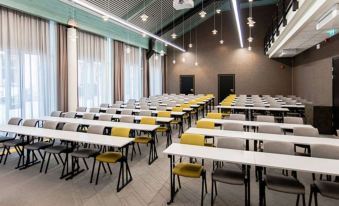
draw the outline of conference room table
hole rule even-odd
[[[167,154],[170,160],[170,199],[168,204],[173,203],[177,191],[175,185],[175,180],[173,177],[173,169],[175,166],[175,156],[194,158],[239,164],[246,165],[246,169],[247,177],[250,178],[250,166],[257,167],[259,172],[259,204],[260,206],[264,205],[265,188],[263,176],[263,168],[273,168],[292,171],[312,173],[332,175],[339,176],[339,160],[332,159],[308,157],[260,152],[249,151],[228,149],[212,147],[189,145],[174,143],[163,151],[164,154]],[[247,200],[246,205],[250,205],[250,185],[248,185]]]
[[[270,122],[249,121],[234,120],[220,119],[203,118],[199,120],[202,121],[209,121],[214,122],[216,125],[220,125],[221,126],[228,123],[236,123],[243,124],[244,126],[256,128],[256,130],[259,126],[264,125],[266,125],[277,126],[284,130],[292,130],[296,127],[300,127],[313,128],[313,126],[312,125],[304,124],[294,124]]]
[[[187,112],[188,116],[188,127],[191,127],[192,121],[192,116],[191,112],[193,111],[193,108],[183,108],[183,111],[181,112],[172,112],[172,107],[166,107],[167,111],[171,111],[171,116],[177,118],[181,120],[182,127],[183,129],[184,116]],[[144,109],[134,109],[118,108],[114,108],[121,113],[124,110],[133,110],[134,115],[135,114],[139,114],[142,111],[151,111],[152,113],[152,115],[157,115],[159,111],[158,109],[157,111],[155,106],[153,111],[153,109],[146,110]],[[80,118],[82,116],[84,112],[77,112],[77,114]],[[100,110],[104,113],[106,113],[107,108]],[[101,113],[96,113],[96,116],[99,117]]]
[[[45,116],[47,117],[42,117],[38,118],[39,120],[44,121],[53,121],[61,123],[74,123],[82,125],[92,125],[103,126],[109,128],[119,127],[124,128],[128,128],[132,130],[139,131],[143,131],[151,134],[152,139],[150,149],[149,155],[149,159],[148,163],[151,164],[158,158],[157,152],[155,144],[155,140],[156,130],[161,126],[157,125],[140,124],[134,123],[130,123],[116,122],[108,121],[90,120],[79,118],[71,118],[59,117],[55,117]]]
[[[218,112],[223,109],[231,109],[232,111],[237,110],[243,110],[247,111],[248,116],[251,121],[252,119],[252,111],[264,111],[277,112],[281,113],[282,117],[284,117],[284,113],[289,111],[289,109],[287,108],[281,108],[263,107],[255,107],[237,106],[223,106],[219,105],[217,106]]]
[[[132,181],[132,176],[128,164],[128,157],[127,159],[129,145],[133,142],[133,139],[114,136],[103,135],[68,131],[47,129],[34,127],[30,127],[14,125],[0,125],[0,131],[17,134],[22,136],[31,137],[40,137],[64,141],[69,142],[83,143],[120,148],[123,156],[122,160],[120,163],[119,179],[117,185],[117,190],[118,192],[125,187],[128,183]],[[63,171],[67,172],[60,177],[63,178],[71,178],[83,171],[84,170],[80,170],[74,171],[72,166],[72,171],[69,171],[69,166],[68,155],[63,163]],[[38,163],[35,161],[30,161],[30,152],[28,149],[25,163],[23,164],[21,168],[26,168],[30,165]]]

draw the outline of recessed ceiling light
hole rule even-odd
[[[145,13],[141,15],[140,17],[144,23],[145,22],[146,22],[148,18],[148,17]]]

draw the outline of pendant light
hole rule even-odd
[[[219,42],[221,45],[224,44],[223,35],[223,15],[221,12],[220,18],[221,16],[220,20],[221,24],[220,22],[220,41]]]
[[[216,20],[215,22],[216,18],[215,5],[215,0],[214,1],[214,29],[212,30],[212,34],[215,35],[216,35],[218,31],[217,31],[215,27],[216,23],[215,24]]]
[[[174,20],[174,7],[172,10],[172,34],[171,35],[172,39],[176,39],[177,38],[177,34],[175,33]]]
[[[199,14],[201,18],[205,18],[206,14],[207,14],[204,10],[204,5],[203,7],[204,0],[202,0],[202,9],[199,13]]]
[[[183,46],[181,47],[185,48],[185,14],[183,14],[182,21],[182,26],[183,24],[182,29],[182,33],[183,39],[182,44]],[[182,62],[185,63],[186,61],[186,59],[183,52]]]
[[[190,17],[190,42],[188,46],[190,48],[194,47],[193,46],[192,41],[192,20]]]
[[[255,21],[253,19],[253,15],[252,11],[253,5],[253,1],[251,0],[249,0],[249,15],[247,25],[248,23],[249,29],[249,36],[247,40],[248,40],[248,51],[252,51],[251,43],[253,42],[254,38],[252,36],[252,28],[254,27]]]
[[[199,66],[198,61],[198,50],[197,35],[197,28],[195,28],[195,51],[196,49],[195,54],[195,63],[194,64],[196,67]]]
[[[163,32],[163,0],[160,0],[161,5],[160,12],[161,18],[160,16],[161,20],[161,35],[159,36],[162,36]],[[160,52],[160,56],[164,56],[165,52],[164,53],[163,47]]]

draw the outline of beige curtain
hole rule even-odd
[[[163,74],[162,83],[162,93],[167,93],[166,89],[167,89],[166,85],[167,81],[167,57],[166,55],[161,58],[163,58],[162,61]]]
[[[119,101],[124,100],[124,55],[124,46],[122,42],[114,41],[114,79],[115,77],[114,84],[114,99],[115,101]]]
[[[57,102],[57,106],[58,110],[67,112],[68,110],[68,79],[67,48],[67,27],[63,25],[58,24],[57,29],[57,97],[58,95]]]
[[[149,81],[149,60],[147,58],[147,50],[143,49],[143,55],[142,53],[143,57],[143,96],[145,97],[149,97],[149,92],[150,88]]]

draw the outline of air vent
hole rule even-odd
[[[173,7],[177,10],[189,9],[194,7],[194,3],[193,0],[173,0]]]
[[[339,4],[335,4],[318,22],[316,26],[316,29],[319,30],[325,30],[339,28]]]

